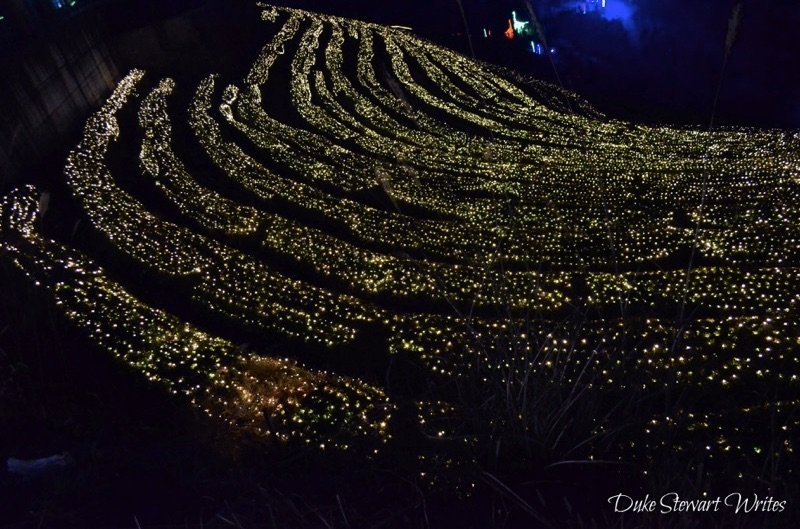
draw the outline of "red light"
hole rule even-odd
[[[509,19],[508,22],[508,27],[504,34],[505,34],[506,39],[513,40],[515,35],[513,24],[511,19]]]

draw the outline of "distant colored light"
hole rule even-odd
[[[488,33],[486,28],[483,29],[484,37],[484,38],[488,38]]]
[[[606,0],[602,0],[602,7],[605,8],[606,6]]]
[[[511,19],[509,19],[508,22],[508,27],[504,34],[505,34],[506,38],[510,40],[513,40],[515,35],[513,24]]]
[[[633,18],[635,11],[634,4],[621,0],[610,1],[606,0],[600,15],[607,20],[620,20],[627,29],[632,29],[635,24]]]
[[[556,49],[554,48],[550,48],[550,52],[551,54],[555,54],[556,53]]]
[[[529,23],[529,21],[523,21],[518,19],[517,16],[516,11],[512,11],[513,29],[516,33],[521,34],[522,32]]]

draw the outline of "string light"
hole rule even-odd
[[[160,278],[175,296],[205,318],[299,342],[316,351],[340,351],[373,334],[388,353],[415,356],[431,382],[473,377],[477,365],[504,378],[558,369],[567,384],[587,379],[597,392],[678,386],[697,395],[737,394],[737,406],[719,412],[703,408],[701,399],[682,417],[654,416],[638,427],[647,435],[624,450],[649,455],[662,448],[665,430],[682,429],[687,441],[675,450],[687,450],[693,438],[713,457],[744,457],[754,452],[735,418],[777,412],[787,441],[797,430],[798,357],[800,134],[741,129],[710,133],[664,127],[646,127],[607,119],[572,93],[499,71],[396,29],[265,4],[261,19],[280,26],[239,85],[224,85],[214,74],[201,81],[186,113],[193,137],[215,172],[199,180],[175,148],[171,97],[176,83],[164,78],[141,101],[138,116],[143,138],[137,154],[143,180],[176,214],[167,220],[116,183],[107,151],[121,136],[118,117],[144,82],[144,71],[133,70],[86,125],[82,139],[65,164],[67,182],[92,227],[133,265]],[[38,234],[35,190],[25,187],[2,201],[2,254],[50,292],[65,314],[102,348],[210,414],[262,435],[346,450],[363,441],[379,445],[388,441],[394,404],[382,388],[264,354],[246,352],[132,296],[89,257]],[[454,403],[416,402],[419,429],[435,440],[454,436],[443,418],[457,413]],[[288,69],[290,90],[283,94],[272,78],[277,63]],[[292,118],[277,118],[266,109],[268,100],[286,102]],[[768,382],[778,397],[766,404],[752,388]],[[693,252],[697,262],[688,274],[686,254]],[[775,449],[791,454],[791,442]]]

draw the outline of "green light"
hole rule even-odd
[[[517,17],[516,11],[512,11],[513,28],[516,33],[521,35],[525,33],[526,27],[529,23],[529,21],[520,20]]]

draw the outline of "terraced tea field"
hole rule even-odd
[[[466,58],[395,28],[263,5],[265,44],[244,80],[209,75],[194,86],[132,70],[86,124],[82,138],[65,163],[64,174],[71,195],[51,199],[74,206],[70,219],[81,222],[83,238],[49,228],[39,190],[27,185],[2,200],[2,259],[20,268],[96,346],[210,415],[261,438],[372,454],[417,437],[442,451],[451,464],[505,435],[537,449],[525,459],[635,462],[644,473],[662,463],[664,454],[737,467],[742,481],[764,479],[765,467],[787,477],[796,466],[800,380],[800,135],[778,131],[728,130],[710,132],[636,125],[606,118],[574,94]]]

